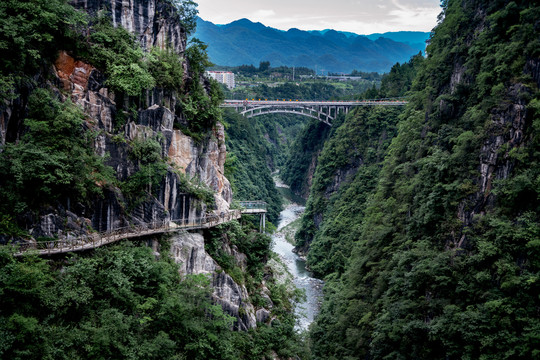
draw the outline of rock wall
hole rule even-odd
[[[28,214],[26,224],[32,237],[56,237],[67,239],[96,230],[101,232],[112,231],[131,225],[141,225],[150,227],[154,224],[179,219],[191,221],[213,211],[218,214],[227,210],[232,199],[232,189],[224,174],[226,153],[224,128],[218,122],[202,141],[196,141],[175,128],[174,123],[185,124],[176,93],[159,88],[149,89],[136,102],[138,109],[123,113],[126,123],[119,123],[117,114],[127,108],[128,97],[110,92],[105,83],[106,77],[92,65],[76,59],[63,50],[59,55],[51,70],[53,78],[48,85],[60,95],[80,106],[87,117],[85,126],[98,134],[93,145],[96,153],[107,158],[106,163],[114,169],[117,179],[123,182],[140,169],[138,163],[130,157],[130,142],[134,140],[155,139],[161,144],[161,156],[169,160],[169,167],[159,187],[133,208],[129,208],[119,187],[103,189],[103,196],[88,200],[88,204],[58,204],[42,211],[40,215]],[[72,0],[72,5],[93,15],[103,9],[109,11],[115,26],[122,26],[136,34],[143,48],[171,46],[181,56],[186,48],[186,34],[173,7],[167,1],[117,0]],[[256,326],[256,314],[245,287],[234,282],[205,251],[203,235],[183,233],[172,238],[172,253],[176,261],[182,264],[181,274],[211,274],[215,301],[229,314],[237,318],[235,330],[247,330]],[[0,113],[1,144],[18,138],[24,114],[26,96],[22,96]],[[199,199],[186,191],[186,179],[196,186],[204,185],[214,191],[215,208],[210,209]],[[228,249],[246,270],[246,256],[233,249]],[[188,64],[184,61],[184,74],[188,74]],[[259,312],[259,319],[266,319],[263,312]]]
[[[311,157],[311,161],[307,171],[306,180],[302,185],[299,195],[303,198],[307,200],[309,196],[310,190],[312,186],[313,182],[313,178],[316,170],[317,162],[321,152],[321,150],[317,150],[319,151],[313,153]]]
[[[513,171],[515,160],[511,158],[510,153],[513,149],[526,146],[526,140],[524,135],[527,124],[527,102],[525,94],[531,94],[530,86],[518,82],[508,86],[505,92],[504,101],[491,111],[490,120],[486,125],[486,136],[480,150],[478,168],[479,176],[476,182],[479,186],[478,191],[462,200],[458,206],[457,216],[462,223],[464,229],[473,224],[476,215],[484,215],[487,209],[495,205],[496,196],[492,191],[494,181],[507,179]],[[466,59],[460,58],[455,62],[450,79],[449,89],[452,94],[456,92],[458,85],[468,85],[474,80],[470,77],[465,76],[466,68],[463,63]],[[477,22],[475,32],[470,32],[466,37],[466,46],[472,46],[477,37],[485,28],[486,18],[485,9],[480,8],[476,10],[478,24]],[[540,59],[527,59],[522,73],[530,76],[539,88],[540,86]],[[463,231],[454,234],[446,244],[447,248],[463,248],[467,246],[467,236]],[[450,117],[455,116],[454,108],[441,99],[440,107],[444,116]]]
[[[213,132],[211,140],[202,145],[198,145],[192,138],[185,135],[180,130],[175,130],[172,134],[171,142],[168,148],[168,155],[172,162],[176,164],[182,173],[191,178],[197,178],[218,193],[215,199],[218,210],[221,211],[228,209],[229,204],[232,200],[232,192],[230,183],[224,175],[224,165],[226,156],[225,135],[224,129],[222,124],[218,123]]]
[[[80,223],[85,223],[90,218],[93,229],[100,231],[111,231],[132,224],[151,224],[162,221],[184,219],[191,220],[203,216],[205,212],[212,210],[218,213],[228,210],[232,197],[232,190],[229,182],[224,175],[224,164],[226,153],[224,138],[224,127],[218,123],[207,138],[199,143],[173,127],[174,122],[179,120],[174,111],[178,100],[175,95],[160,89],[151,89],[146,92],[146,107],[137,111],[120,130],[120,134],[114,131],[117,108],[117,97],[104,86],[104,77],[97,69],[81,61],[77,61],[65,52],[61,52],[55,64],[54,69],[58,86],[68,93],[72,101],[80,106],[88,117],[86,126],[100,132],[95,142],[95,151],[102,156],[108,156],[107,165],[113,167],[119,179],[123,181],[138,170],[137,164],[130,159],[128,142],[137,139],[161,139],[162,155],[168,157],[177,170],[170,168],[158,191],[131,211],[126,211],[121,192],[106,189],[104,198],[95,199],[93,207],[80,212]],[[82,230],[78,227],[73,228],[61,226],[67,214],[61,209],[55,209],[43,216],[31,233],[35,236],[62,236]],[[215,191],[215,209],[208,209],[204,203],[182,189],[182,181],[176,170],[193,182],[201,183]],[[51,216],[56,219],[52,223],[58,226],[51,226]]]
[[[458,205],[457,215],[466,228],[473,223],[475,215],[485,215],[486,209],[494,205],[495,197],[492,191],[493,181],[507,179],[511,174],[514,167],[515,160],[511,158],[510,153],[513,149],[525,146],[525,139],[524,134],[526,125],[527,111],[526,101],[523,95],[530,91],[528,87],[519,83],[513,85],[507,89],[506,96],[507,102],[504,106],[500,106],[491,113],[491,118],[487,134],[481,149],[479,159],[479,176],[478,180],[479,190],[462,201]],[[467,244],[467,235],[463,232],[453,238],[446,246],[454,248],[464,248]]]
[[[239,285],[225,272],[220,267],[206,252],[204,246],[204,236],[198,233],[186,233],[175,234],[171,240],[171,254],[175,262],[181,265],[180,273],[184,275],[195,274],[207,274],[212,277],[213,297],[215,302],[221,305],[224,311],[237,319],[234,325],[234,329],[244,331],[256,327],[257,319],[257,314],[260,320],[266,320],[268,316],[263,316],[266,312],[261,309],[256,312],[250,301],[246,287],[243,285]],[[238,262],[245,265],[246,260],[244,255],[235,251],[232,249],[228,249]]]
[[[139,106],[135,114],[123,111],[128,123],[120,124],[116,121],[119,110],[127,108],[128,97],[112,93],[105,85],[106,76],[90,64],[76,59],[61,51],[52,69],[55,78],[49,85],[81,107],[87,116],[86,126],[99,134],[94,144],[96,153],[108,157],[107,164],[115,170],[118,179],[122,181],[138,171],[138,165],[129,156],[129,142],[135,139],[158,139],[162,146],[162,157],[171,159],[171,166],[157,192],[133,209],[126,209],[124,198],[118,189],[104,189],[104,198],[93,199],[91,207],[78,204],[65,204],[56,207],[39,218],[31,217],[25,221],[33,236],[65,236],[86,231],[87,226],[69,226],[64,223],[69,211],[81,218],[75,223],[85,224],[89,222],[94,229],[100,231],[110,231],[132,224],[149,224],[159,221],[183,219],[191,220],[202,216],[208,211],[219,213],[227,210],[232,199],[231,185],[224,175],[224,164],[226,153],[223,127],[219,123],[199,144],[173,127],[175,122],[184,124],[176,93],[159,88],[149,89],[138,102]],[[169,46],[182,56],[186,47],[186,34],[174,7],[168,1],[108,0],[72,0],[71,5],[87,12],[92,16],[103,10],[109,12],[115,26],[122,26],[135,34],[144,48]],[[15,140],[19,137],[27,95],[17,99],[0,114],[1,143]],[[210,209],[193,195],[186,193],[183,176],[196,184],[202,184],[215,191],[215,208]],[[189,76],[188,64],[184,61],[184,75]]]
[[[181,24],[173,6],[163,1],[155,0],[71,0],[70,3],[76,8],[83,10],[91,15],[95,15],[102,10],[109,12],[113,22],[114,26],[122,26],[132,33],[136,34],[143,48],[158,47],[163,48],[170,44],[178,54],[182,54],[185,50],[186,46],[186,35],[185,30]]]

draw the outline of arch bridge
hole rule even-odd
[[[238,112],[248,118],[268,114],[276,113],[295,114],[305,116],[316,119],[330,125],[333,120],[341,113],[347,114],[351,108],[359,106],[402,106],[408,103],[403,98],[397,99],[385,99],[369,100],[347,101],[310,101],[286,99],[280,100],[254,100],[225,100],[221,106],[225,108],[233,108]]]

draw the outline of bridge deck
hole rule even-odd
[[[267,203],[263,201],[239,201],[240,209],[241,207],[241,212],[244,214],[259,214],[266,213],[267,211]]]
[[[260,106],[278,106],[282,107],[301,106],[369,106],[373,105],[392,106],[401,106],[407,104],[407,101],[395,99],[366,100],[348,101],[312,101],[287,99],[279,100],[263,100],[259,99],[257,100],[253,99],[251,100],[225,100],[221,106],[222,107],[232,107],[232,108]]]

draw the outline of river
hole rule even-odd
[[[273,251],[280,255],[293,277],[293,281],[296,287],[300,289],[304,289],[306,297],[304,302],[296,303],[295,312],[298,316],[299,322],[296,329],[303,330],[307,330],[309,326],[313,321],[319,310],[320,302],[322,298],[322,293],[323,281],[312,277],[312,274],[305,268],[305,261],[292,251],[294,246],[286,240],[287,229],[290,235],[292,230],[285,228],[294,221],[299,218],[304,211],[305,207],[294,203],[289,203],[281,212],[276,233],[272,236],[273,242]],[[292,234],[294,236],[294,229]]]

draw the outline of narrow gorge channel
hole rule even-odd
[[[293,278],[294,285],[299,289],[303,289],[305,293],[305,297],[303,301],[296,304],[295,312],[298,317],[297,329],[306,330],[313,321],[319,310],[320,302],[322,298],[322,290],[324,282],[313,277],[310,271],[306,269],[305,260],[301,258],[293,252],[294,245],[287,239],[294,239],[294,235],[297,229],[298,220],[304,211],[305,207],[296,203],[294,197],[290,198],[289,194],[283,194],[287,201],[285,208],[281,211],[276,232],[272,236],[272,250],[279,255],[287,267]],[[283,184],[279,181],[276,181],[276,185],[279,189],[284,190],[288,188]]]

